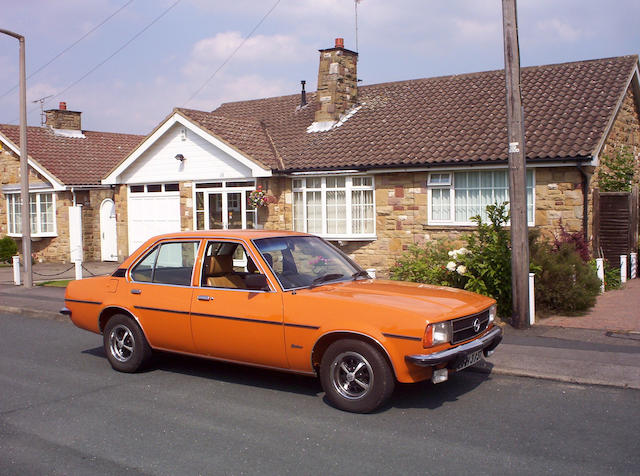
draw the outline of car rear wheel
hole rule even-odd
[[[142,369],[149,360],[151,356],[151,349],[139,326],[130,317],[120,314],[115,314],[106,324],[103,334],[104,349],[111,365],[115,370],[123,372],[132,373]]]
[[[327,398],[332,405],[343,410],[358,413],[366,413],[374,411],[384,404],[393,393],[395,381],[392,371],[387,361],[376,348],[365,342],[353,339],[338,340],[330,345],[323,356],[320,368],[320,379]]]

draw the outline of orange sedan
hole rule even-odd
[[[462,290],[412,283],[373,279],[346,255],[317,236],[293,232],[235,230],[231,231],[182,232],[152,237],[111,275],[69,282],[63,311],[79,327],[103,335],[105,352],[114,370],[133,373],[145,366],[156,349],[318,376],[329,401],[340,409],[355,412],[371,412],[387,402],[397,382],[410,383],[430,379],[435,383],[446,381],[450,372],[461,370],[489,355],[502,340],[502,330],[493,324],[496,310],[495,300]]]

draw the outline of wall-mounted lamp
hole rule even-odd
[[[176,160],[180,162],[183,162],[185,160],[185,156],[184,158],[183,154],[177,154],[175,157]]]

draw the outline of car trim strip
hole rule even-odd
[[[283,323],[279,321],[271,321],[258,319],[246,318],[230,316],[217,315],[204,313],[198,313],[192,312],[191,315],[194,316],[206,317],[232,320],[248,322],[254,322],[266,324],[277,325],[283,325]]]
[[[401,339],[415,341],[421,341],[422,339],[423,338],[412,336],[408,336],[396,334],[386,333],[382,333],[385,337]]]
[[[101,302],[84,300],[79,300],[75,299],[65,298],[65,301],[70,302],[82,303],[87,304],[101,305],[103,303]]]
[[[307,325],[291,323],[285,323],[284,325],[287,327],[292,327],[308,329],[317,330],[320,328],[319,326]]]
[[[171,313],[180,314],[186,314],[186,315],[190,314],[189,311],[185,311],[173,310],[169,309],[157,308],[141,306],[134,305],[133,307],[137,309],[154,311]]]

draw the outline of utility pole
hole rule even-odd
[[[517,328],[525,328],[529,326],[528,311],[529,300],[528,285],[529,260],[526,191],[526,163],[523,110],[520,83],[520,64],[517,23],[516,0],[502,0],[505,65],[507,123],[508,146],[509,188],[511,218],[512,276],[512,324]]]
[[[24,288],[31,288],[33,285],[31,259],[31,239],[30,216],[29,187],[27,143],[27,123],[26,100],[26,77],[25,54],[25,40],[24,36],[18,34],[1,28],[0,32],[18,39],[19,43],[19,59],[20,113],[20,169],[21,199],[21,229],[23,250],[24,272]]]

